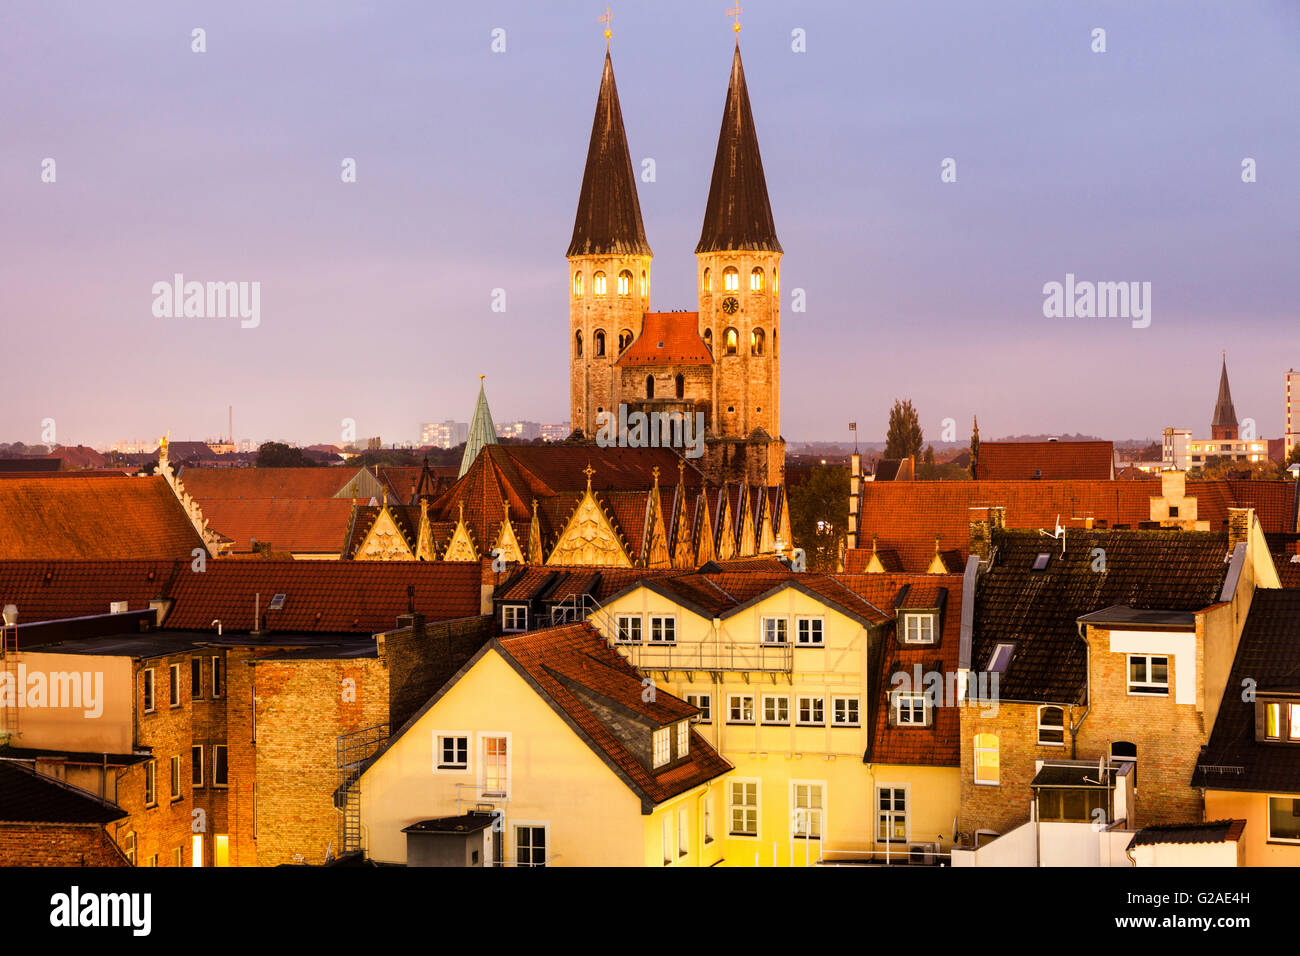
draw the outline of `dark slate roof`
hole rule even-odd
[[[40,773],[22,764],[7,759],[0,761],[0,823],[105,824],[128,816],[121,808],[84,790]]]
[[[572,238],[567,255],[652,255],[644,231],[634,175],[610,57],[607,50]]]
[[[1044,763],[1030,784],[1034,788],[1065,788],[1069,789],[1108,788],[1113,785],[1113,779],[1116,774],[1116,768],[1099,769],[1097,761],[1056,761]]]
[[[1005,531],[994,534],[995,558],[992,567],[981,576],[977,587],[971,666],[974,671],[986,670],[996,643],[1014,643],[1012,660],[999,679],[999,697],[1005,701],[1083,702],[1086,678],[1086,647],[1078,632],[1078,617],[1117,605],[1138,609],[1194,612],[1217,602],[1228,570],[1226,534],[1168,530],[1130,531],[1072,529],[1066,532],[1064,555],[1059,540],[1034,531]],[[1105,550],[1106,572],[1101,574],[1092,569],[1096,547]],[[1034,571],[1032,567],[1039,553],[1051,554],[1045,570]]]
[[[1232,842],[1239,840],[1245,828],[1247,820],[1229,819],[1196,824],[1183,824],[1148,826],[1137,832],[1128,845],[1128,850],[1136,846],[1163,844],[1198,844]]]
[[[1140,609],[1118,605],[1080,616],[1079,622],[1102,627],[1139,627],[1145,629],[1164,629],[1187,630],[1193,628],[1195,623],[1195,611],[1171,611],[1155,609]]]
[[[736,250],[783,251],[776,235],[738,43],[734,56],[701,237],[695,253]]]
[[[1224,356],[1217,399],[1212,422],[1212,427],[1236,427],[1238,423],[1230,392],[1226,368],[1226,356]]]
[[[402,832],[409,833],[463,834],[480,831],[492,825],[495,818],[491,813],[470,813],[458,816],[437,818],[423,820],[403,828]]]
[[[1256,589],[1210,739],[1193,774],[1191,785],[1208,789],[1242,791],[1271,791],[1277,793],[1300,793],[1300,745],[1255,741],[1255,703],[1242,701],[1243,680],[1254,680],[1257,696],[1300,686],[1300,590]]]

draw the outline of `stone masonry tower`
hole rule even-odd
[[[784,443],[780,440],[779,307],[779,267],[783,250],[776,235],[737,38],[701,237],[697,247],[700,334],[713,351],[714,364],[709,470],[716,474],[742,476],[755,483],[779,483],[784,462]]]
[[[1237,420],[1230,392],[1226,368],[1226,354],[1224,355],[1218,394],[1211,426],[1211,439],[1237,440],[1239,436],[1239,424]]]
[[[607,49],[571,243],[568,249],[570,308],[571,426],[590,441],[596,435],[599,411],[617,412],[618,374],[614,364],[622,348],[641,335],[643,315],[649,309],[651,250],[646,241],[633,170],[610,57]]]

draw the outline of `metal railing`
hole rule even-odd
[[[633,665],[648,670],[721,671],[740,671],[790,673],[793,669],[793,647],[789,644],[764,644],[760,642],[729,642],[706,641],[677,644],[649,642],[620,644]]]
[[[336,797],[336,807],[340,811],[339,824],[339,856],[361,850],[360,793],[359,780],[363,764],[376,752],[390,734],[390,724],[385,722],[336,737],[336,758],[338,770]]]

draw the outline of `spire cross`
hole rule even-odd
[[[590,463],[583,469],[583,473],[586,475],[587,481],[587,489],[590,490],[591,486],[591,480],[595,470]]]
[[[612,35],[611,27],[613,20],[613,14],[608,6],[605,13],[598,18],[598,22],[605,24],[604,35],[607,41],[607,49]]]
[[[738,34],[741,29],[741,25],[739,19],[743,11],[740,2],[736,2],[734,7],[726,11],[726,16],[733,18],[733,30]]]

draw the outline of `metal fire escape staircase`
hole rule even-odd
[[[338,856],[362,850],[360,807],[360,778],[365,762],[373,756],[390,734],[390,724],[385,722],[350,733],[338,736],[336,740],[336,755],[338,771],[338,785],[334,797],[335,806],[340,812],[339,823]]]

